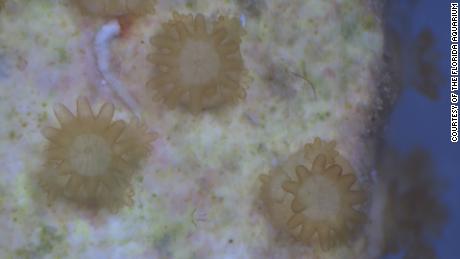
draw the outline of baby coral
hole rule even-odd
[[[162,24],[163,32],[153,36],[150,41],[156,50],[147,57],[158,69],[158,74],[146,84],[156,90],[156,98],[164,101],[168,106],[174,107],[181,103],[196,113],[204,109],[245,98],[245,90],[242,84],[242,79],[246,72],[240,50],[241,37],[244,32],[237,20],[221,17],[216,21],[209,24],[201,13],[195,16],[173,13],[173,19],[166,23]]]
[[[123,120],[111,121],[114,114],[114,106],[108,102],[104,104],[97,115],[94,115],[87,99],[80,97],[77,101],[77,115],[72,114],[63,104],[56,105],[55,114],[61,126],[60,130],[49,126],[43,130],[44,136],[50,141],[45,153],[47,166],[40,179],[41,184],[48,193],[49,201],[53,200],[59,196],[63,196],[77,202],[81,205],[89,205],[99,207],[106,207],[114,211],[123,205],[131,205],[133,193],[131,189],[130,182],[132,176],[138,167],[141,160],[145,158],[149,151],[149,144],[156,138],[156,134],[147,132],[144,125],[133,121],[126,128],[126,124]]]
[[[91,15],[106,16],[136,15],[148,13],[154,13],[155,0],[74,0],[81,8],[84,12]]]
[[[276,227],[287,232],[298,240],[306,244],[311,244],[317,240],[324,251],[347,242],[359,225],[365,222],[365,215],[354,208],[367,200],[367,194],[357,187],[353,188],[357,183],[357,178],[349,165],[334,148],[335,142],[324,142],[317,138],[314,143],[305,145],[304,150],[295,154],[284,164],[272,170],[269,175],[262,175],[260,178],[262,182],[262,197],[269,217]]]

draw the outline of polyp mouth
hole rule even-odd
[[[99,136],[92,134],[86,134],[77,136],[71,145],[68,153],[70,164],[75,171],[79,174],[85,176],[96,176],[104,174],[107,171],[112,159],[111,150],[108,142],[103,138]]]

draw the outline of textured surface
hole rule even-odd
[[[258,206],[260,184],[258,177],[318,136],[324,139],[337,141],[337,148],[353,166],[360,180],[367,181],[372,143],[364,138],[369,114],[379,105],[375,98],[373,75],[381,53],[382,37],[378,20],[364,2],[359,0],[339,1],[327,0],[255,1],[251,4],[228,1],[158,1],[155,14],[138,17],[122,17],[117,19],[122,29],[109,45],[111,54],[110,69],[137,103],[137,110],[130,110],[103,77],[97,64],[94,45],[95,36],[107,19],[83,16],[69,0],[7,0],[0,14],[0,116],[2,123],[0,130],[0,233],[0,258],[34,258],[46,256],[53,258],[128,258],[287,258],[369,258],[368,244],[379,240],[375,237],[367,239],[367,233],[380,233],[372,230],[377,221],[367,226],[362,239],[352,246],[326,252],[293,243],[280,243]],[[106,101],[114,102],[116,109],[115,119],[128,119],[133,112],[142,116],[148,126],[159,135],[146,166],[134,180],[134,205],[115,215],[103,210],[97,214],[61,202],[51,207],[46,206],[46,194],[38,185],[36,176],[44,161],[43,152],[46,142],[39,131],[46,126],[57,125],[51,110],[57,102],[72,107],[79,95],[88,96],[92,107],[98,107]],[[247,90],[246,98],[237,105],[195,116],[180,110],[170,110],[162,104],[151,100],[153,93],[144,86],[151,76],[151,65],[146,59],[151,48],[148,39],[161,30],[160,24],[170,19],[173,11],[184,13],[201,13],[210,17],[225,15],[239,18],[247,32],[241,43],[241,53],[252,80]]]
[[[153,14],[154,10],[155,0],[91,0],[74,0],[75,3],[80,6],[81,10],[83,14],[89,14],[95,16],[106,16],[110,17],[124,15],[139,15],[149,13]]]

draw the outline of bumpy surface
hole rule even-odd
[[[133,192],[130,186],[130,181],[141,160],[149,153],[149,143],[155,139],[155,134],[147,132],[142,125],[133,121],[126,128],[126,124],[123,120],[112,121],[114,110],[113,104],[105,103],[95,117],[88,102],[85,98],[79,98],[77,102],[77,115],[73,115],[63,104],[56,105],[55,114],[61,125],[60,129],[48,127],[43,130],[43,134],[50,142],[46,150],[46,172],[41,175],[41,184],[48,193],[48,198],[52,201],[60,195],[76,201],[80,204],[101,207],[106,207],[114,211],[124,205],[131,205]]]
[[[358,226],[365,222],[364,214],[356,210],[355,206],[364,203],[368,197],[364,192],[351,187],[358,181],[353,172],[343,172],[342,166],[335,162],[335,157],[340,155],[333,148],[334,142],[325,143],[316,138],[314,143],[305,145],[305,150],[294,155],[288,163],[271,171],[269,175],[261,175],[262,185],[262,197],[267,209],[269,219],[273,222],[275,227],[287,232],[303,243],[310,245],[318,242],[324,251],[348,242],[353,235]],[[305,161],[299,163],[298,159],[303,154]],[[307,157],[315,156],[313,162],[308,162]]]
[[[242,77],[246,73],[240,51],[240,42],[243,31],[237,20],[221,17],[213,23],[207,23],[204,16],[200,14],[195,16],[173,13],[173,19],[162,25],[163,32],[154,36],[150,40],[155,49],[154,53],[150,54],[147,59],[157,66],[157,75],[147,83],[156,91],[156,99],[162,99],[169,107],[174,107],[181,103],[188,107],[195,113],[210,107],[236,101],[245,97],[245,90],[242,85]]]
[[[93,15],[102,16],[111,16],[132,15],[136,15],[150,13],[154,13],[155,0],[74,0],[75,3],[80,6],[83,12]]]

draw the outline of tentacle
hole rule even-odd
[[[54,111],[55,115],[59,122],[62,127],[63,127],[71,122],[75,120],[75,116],[62,104],[57,104],[54,109]]]

